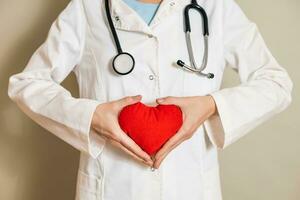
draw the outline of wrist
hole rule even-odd
[[[210,116],[215,114],[217,109],[215,100],[214,99],[211,95],[206,95],[207,98],[209,103]]]
[[[95,129],[97,123],[99,123],[99,117],[97,113],[99,113],[97,111],[99,106],[100,105],[98,105],[93,115],[91,123],[91,128]]]

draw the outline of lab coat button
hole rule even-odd
[[[170,2],[170,6],[174,6],[175,4],[175,2]]]
[[[154,75],[149,75],[149,80],[154,80]]]
[[[151,34],[148,35],[149,38],[153,38],[154,36]]]
[[[120,20],[119,16],[115,16],[115,20],[118,21]]]

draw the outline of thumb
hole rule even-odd
[[[122,108],[129,105],[134,104],[140,101],[142,97],[141,95],[137,95],[135,96],[128,96],[121,99],[120,99],[118,103],[119,103],[119,104]]]
[[[163,105],[171,104],[178,105],[179,105],[179,99],[177,97],[173,97],[169,96],[168,97],[160,98],[156,100],[157,103]]]

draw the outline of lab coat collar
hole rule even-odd
[[[174,12],[178,9],[180,4],[184,3],[186,1],[180,0],[163,0],[149,26],[131,7],[130,7],[122,0],[110,0],[110,6],[112,18],[116,29],[131,31],[141,32],[147,34],[155,35],[155,31],[154,30],[157,25],[168,15]],[[103,2],[103,8],[105,12],[105,7]]]

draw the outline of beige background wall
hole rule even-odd
[[[7,85],[9,76],[22,70],[33,52],[44,40],[52,22],[69,1],[67,0],[0,0],[0,98],[0,200],[70,200],[74,198],[77,165],[79,156],[78,152],[37,125],[21,112],[7,97]],[[288,69],[295,84],[293,104],[285,112],[277,116],[222,152],[220,156],[224,200],[300,200],[300,135],[299,110],[300,106],[299,91],[300,67],[299,63],[300,53],[300,0],[237,0],[248,16],[257,23],[271,51],[282,65]],[[77,90],[74,76],[72,73],[62,84],[72,91],[73,95],[77,97]],[[224,83],[226,87],[237,83],[237,77],[232,71],[228,70]]]

